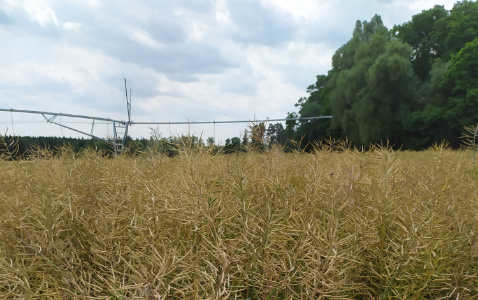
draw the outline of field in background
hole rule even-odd
[[[276,150],[260,153],[217,155],[185,150],[181,155],[171,158],[158,154],[110,159],[92,151],[76,154],[65,149],[60,157],[52,157],[40,152],[26,161],[0,161],[0,298],[19,298],[63,299],[79,297],[94,299],[277,299],[449,299],[469,299],[478,296],[478,178],[470,152],[437,148],[423,152],[395,152],[382,148],[366,152],[320,150],[313,153],[286,153]]]

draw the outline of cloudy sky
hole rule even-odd
[[[331,58],[335,50],[350,39],[356,20],[369,20],[378,13],[388,27],[409,21],[413,15],[439,4],[450,10],[456,1],[439,0],[164,0],[0,0],[0,108],[60,112],[126,120],[126,107],[123,78],[127,79],[128,86],[132,91],[132,120],[161,122],[243,120],[285,118],[287,113],[297,109],[293,106],[299,98],[306,95],[306,87],[314,82],[317,74],[325,74],[331,67]],[[70,136],[78,136],[74,132],[46,123],[42,116],[0,112],[0,134]],[[191,133],[205,137],[216,136],[216,140],[223,141],[228,137],[239,136],[248,124],[222,125],[196,125],[189,128]],[[185,133],[187,126],[164,126],[157,127],[164,136]],[[63,117],[56,120],[67,125],[90,132],[93,126]],[[136,125],[129,130],[133,137],[149,137],[149,126]],[[94,133],[101,136],[111,135],[111,127],[97,123]]]

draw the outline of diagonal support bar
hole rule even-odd
[[[56,114],[49,118],[44,114],[42,114],[42,115],[48,123],[52,123],[52,121],[59,115],[56,115]]]
[[[85,134],[83,135],[89,136],[96,139],[101,140],[109,144],[113,144],[112,142],[108,140],[83,131],[67,126],[53,121],[49,121],[49,123],[54,124],[67,129],[74,131],[78,133]]]

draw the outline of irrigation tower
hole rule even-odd
[[[38,114],[42,115],[47,123],[53,124],[96,139],[101,140],[112,146],[116,154],[121,154],[126,148],[126,143],[131,125],[177,125],[206,124],[246,123],[257,122],[296,121],[304,121],[333,118],[330,116],[324,116],[306,117],[302,118],[298,117],[294,118],[255,120],[214,121],[203,121],[171,122],[137,122],[131,121],[131,90],[128,92],[126,81],[124,78],[127,109],[127,121],[100,117],[81,115],[30,110],[4,109],[0,109],[0,111],[15,113],[19,113]],[[55,120],[61,116],[72,118],[91,120],[91,131],[89,132],[68,126]],[[100,121],[105,122],[113,127],[113,135],[110,137],[101,137],[94,134],[95,125],[95,121]]]

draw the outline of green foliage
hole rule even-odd
[[[209,137],[207,140],[207,145],[210,146],[210,147],[215,145],[215,138],[213,137]]]
[[[242,140],[242,146],[246,147],[249,143],[249,139],[248,136],[247,131],[244,131],[243,137]]]
[[[361,28],[358,21],[352,40],[335,54],[343,60],[345,53],[354,57],[348,69],[340,68],[337,63],[332,71],[328,87],[330,90],[330,101],[335,124],[341,127],[350,139],[358,146],[367,146],[382,140],[391,139],[392,143],[402,143],[402,138],[399,133],[402,116],[408,108],[413,84],[413,73],[409,58],[412,52],[409,46],[397,40],[391,40],[389,32],[383,25],[380,17],[375,16],[370,23],[364,22]],[[356,51],[343,51],[348,48]]]
[[[453,148],[459,147],[459,137],[463,127],[475,124],[478,120],[478,29],[478,2],[465,0],[456,3],[451,11],[445,10],[443,6],[437,5],[412,17],[411,21],[395,26],[390,31],[384,26],[380,16],[375,15],[370,22],[357,21],[351,39],[336,51],[332,59],[332,68],[327,75],[317,76],[317,82],[306,89],[310,96],[300,98],[296,105],[301,117],[324,115],[333,115],[332,121],[290,123],[286,128],[286,134],[297,142],[302,141],[310,144],[328,137],[335,138],[348,137],[355,146],[362,147],[388,140],[394,146],[409,149],[425,149],[442,140],[447,140]]]
[[[244,147],[242,147],[240,138],[238,137],[234,137],[230,139],[226,139],[224,147],[222,149],[223,153],[227,153],[226,154],[230,153],[243,152],[245,151]]]
[[[300,108],[299,113],[302,117],[328,116],[332,114],[332,110],[329,99],[329,93],[330,89],[326,88],[330,77],[323,75],[318,75],[316,78],[316,83],[308,87],[307,92],[310,94],[308,98],[302,97],[295,106]],[[296,130],[294,137],[297,140],[302,140],[305,144],[312,145],[315,140],[329,137],[333,132],[330,119],[319,119],[317,120],[306,120],[300,121]]]
[[[436,5],[431,9],[422,11],[421,13],[413,16],[412,20],[401,25],[396,25],[392,30],[394,37],[409,44],[413,50],[413,54],[411,57],[414,73],[423,83],[430,79],[430,73],[433,63],[438,59],[449,60],[452,55],[456,53],[468,43],[475,39],[478,34],[478,3],[471,1],[462,1],[456,3],[450,13],[442,6]]]
[[[411,59],[413,70],[416,76],[423,81],[428,81],[430,72],[434,60],[442,56],[443,49],[443,41],[439,40],[440,26],[442,26],[440,21],[448,17],[449,13],[443,6],[436,5],[431,9],[422,11],[422,13],[413,16],[411,21],[403,24],[394,26],[392,32],[395,37],[404,42],[409,44],[413,48],[413,53]]]
[[[295,120],[288,120],[286,121],[285,136],[289,139],[293,139],[294,137],[295,130],[297,125],[297,121]],[[287,119],[291,119],[299,117],[298,116],[298,114],[293,112],[289,112],[287,116]]]
[[[444,89],[444,93],[449,99],[445,116],[446,119],[451,128],[456,129],[476,123],[478,114],[478,38],[467,44],[456,54],[452,55],[450,68],[445,74],[442,84]]]
[[[440,21],[441,25],[438,38],[443,40],[443,46],[442,46],[445,59],[449,59],[454,54],[460,51],[465,45],[478,37],[478,2],[474,1],[464,0],[456,3],[450,13],[449,17]]]
[[[287,139],[283,125],[281,123],[277,123],[275,124],[269,124],[269,127],[267,128],[266,135],[269,146],[270,148],[274,145],[284,146],[287,142]]]
[[[97,151],[103,151],[106,153],[112,154],[113,150],[109,145],[102,141],[91,139],[75,138],[53,137],[21,137],[5,136],[3,139],[5,143],[2,151],[8,151],[10,159],[28,158],[29,153],[34,149],[48,149],[54,155],[59,155],[66,146],[72,149],[72,151],[77,153],[85,149],[91,148]],[[13,144],[15,148],[12,148]]]
[[[448,140],[454,148],[459,146],[459,138],[463,127],[470,126],[478,121],[478,83],[475,79],[478,75],[478,39],[468,44],[456,54],[449,61],[445,62],[441,60],[436,61],[432,68],[430,81],[421,87],[423,95],[417,102],[416,110],[412,112],[406,117],[404,129],[409,133],[409,143],[418,148],[429,146],[433,143],[442,140]]]

